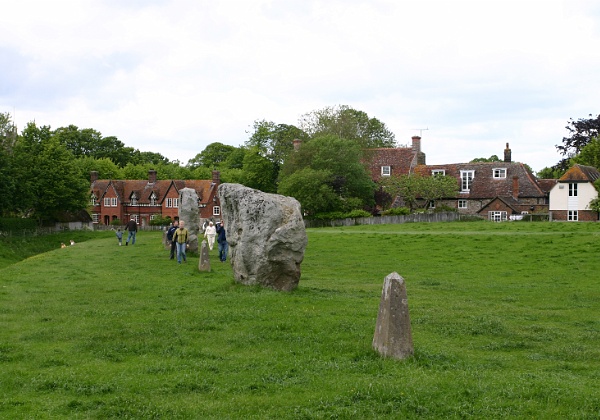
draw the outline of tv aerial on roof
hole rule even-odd
[[[423,131],[427,131],[429,130],[428,126],[427,128],[422,128],[414,129],[412,130],[419,131],[419,136],[422,137],[422,133]]]

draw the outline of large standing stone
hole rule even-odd
[[[185,223],[185,227],[189,232],[189,246],[188,251],[197,252],[198,250],[198,234],[200,227],[200,221],[198,201],[198,196],[195,190],[191,188],[183,188],[180,192],[180,196],[178,212],[179,220],[183,220]]]
[[[382,293],[373,341],[373,348],[379,352],[383,356],[401,359],[406,358],[414,354],[406,287],[404,279],[398,274],[394,272],[389,275],[385,278]]]
[[[250,285],[260,285],[278,290],[289,291],[297,287],[300,277],[300,268],[307,242],[307,238],[299,204],[295,198],[266,193],[239,185],[226,183],[219,186],[218,193],[225,225],[235,280],[243,284]]]

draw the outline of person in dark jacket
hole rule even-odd
[[[130,221],[125,225],[125,230],[129,231],[128,237],[126,242],[126,246],[128,245],[131,240],[132,245],[134,245],[136,241],[136,234],[138,229],[136,221],[134,217],[131,217]]]
[[[228,245],[226,237],[226,233],[223,221],[216,223],[217,238],[219,254],[219,258],[221,262],[225,262],[227,257]]]
[[[178,227],[178,222],[179,221],[175,220],[167,232],[167,241],[169,242],[170,246],[170,259],[174,259],[175,254],[176,250],[176,243],[173,239],[174,234]]]

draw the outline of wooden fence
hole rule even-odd
[[[374,217],[352,218],[332,220],[304,220],[305,228],[334,227],[365,225],[392,224],[397,224],[417,222],[447,222],[463,220],[481,220],[482,218],[478,216],[460,214],[456,212],[441,212],[437,213],[422,213],[400,216],[384,216]]]

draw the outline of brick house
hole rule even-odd
[[[156,170],[150,170],[148,174],[148,180],[99,180],[97,171],[91,171],[90,204],[92,220],[94,224],[108,225],[114,220],[119,220],[124,224],[133,216],[141,226],[149,225],[150,220],[158,216],[165,218],[169,217],[174,220],[178,217],[178,209],[180,197],[180,191],[184,188],[193,188],[199,196],[200,219],[203,220],[220,216],[220,206],[217,195],[217,188],[220,183],[220,171],[213,171],[213,180],[156,180]]]
[[[485,162],[425,165],[425,155],[421,150],[421,138],[414,135],[412,148],[377,149],[370,166],[373,181],[377,181],[384,176],[401,175],[415,173],[425,176],[444,175],[456,178],[459,189],[457,197],[448,197],[430,204],[431,208],[441,205],[456,209],[459,213],[476,214],[491,220],[507,220],[512,215],[530,212],[548,212],[550,182],[540,183],[524,164],[512,161],[511,151],[507,142],[503,162]]]
[[[595,167],[580,165],[576,164],[567,171],[557,182],[550,191],[550,209],[554,220],[575,221],[598,221],[599,217],[598,212],[590,209],[589,206],[590,201],[598,197],[598,193],[593,183],[600,178],[600,173]]]

